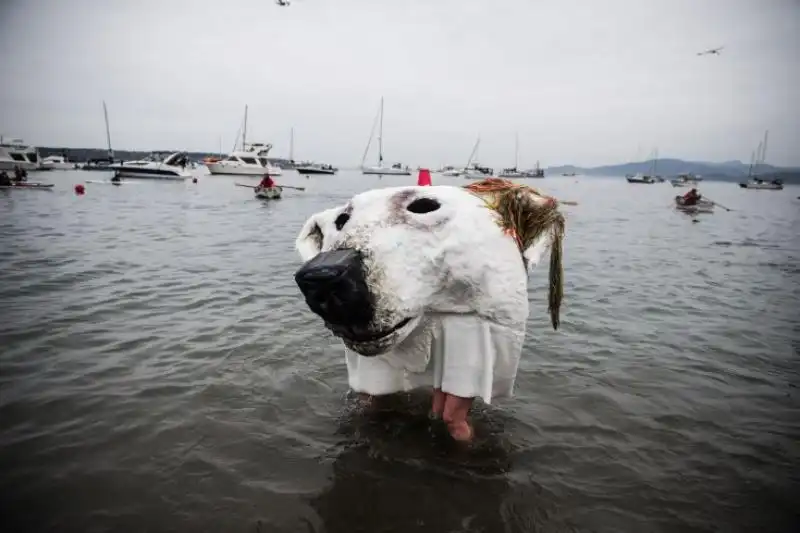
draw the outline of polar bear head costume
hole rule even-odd
[[[523,333],[528,314],[527,275],[547,249],[551,249],[549,310],[553,327],[558,328],[562,290],[561,242],[565,224],[556,200],[527,187],[505,180],[489,179],[464,187],[442,186],[415,186],[375,189],[356,195],[347,204],[312,215],[302,228],[295,245],[305,263],[294,276],[311,310],[324,319],[327,328],[342,339],[347,348],[362,356],[375,357],[392,351],[423,326],[426,318],[438,315],[469,316]]]

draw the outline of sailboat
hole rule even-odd
[[[467,179],[484,179],[492,176],[494,172],[492,168],[481,166],[478,162],[474,160],[480,145],[480,137],[479,135],[471,153],[467,163],[462,172],[463,177]]]
[[[650,169],[652,170],[647,174],[638,173],[635,175],[626,175],[626,179],[628,183],[639,184],[652,184],[658,182],[664,182],[664,179],[657,175],[656,175],[658,156],[658,151],[656,148],[653,153],[653,160]]]
[[[103,101],[103,106],[105,126],[107,138],[107,157],[103,158],[95,158],[87,160],[85,164],[79,168],[83,170],[96,170],[105,171],[114,170],[110,167],[114,162],[114,153],[111,144],[110,132],[107,108],[105,101]]]
[[[783,190],[783,182],[779,179],[774,179],[768,182],[758,177],[758,167],[765,164],[768,136],[769,130],[765,131],[764,140],[759,145],[757,151],[751,158],[751,163],[748,172],[748,180],[738,184],[742,188],[750,189],[773,190]]]
[[[248,107],[246,104],[241,138],[242,150],[234,149],[227,157],[218,161],[206,161],[205,163],[210,173],[217,175],[228,175],[279,176],[283,173],[280,168],[271,164],[267,158],[269,152],[272,148],[272,144],[256,143],[246,143],[247,129]]]
[[[526,177],[524,173],[518,170],[518,134],[515,134],[515,163],[513,167],[503,169],[502,173],[499,173],[499,177],[504,178],[522,178]]]
[[[374,132],[375,124],[373,124],[373,128],[362,159],[361,165],[362,173],[366,175],[411,175],[409,167],[403,167],[401,163],[396,163],[389,167],[385,167],[383,163],[383,128],[384,100],[382,96],[381,100],[379,114],[376,118],[379,122],[378,143],[378,166],[366,167],[365,163]]]

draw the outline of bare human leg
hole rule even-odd
[[[449,432],[454,439],[461,442],[468,442],[472,440],[474,432],[467,418],[468,413],[473,403],[474,398],[464,398],[445,393],[439,389],[434,389],[432,411],[432,415],[437,417],[441,416],[443,420],[447,425]]]

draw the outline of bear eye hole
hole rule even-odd
[[[346,213],[340,213],[335,220],[335,225],[336,229],[340,231],[349,220],[350,219],[350,215]]]
[[[437,200],[430,198],[418,198],[407,205],[407,210],[413,213],[419,214],[423,214],[432,212],[437,210],[441,205]]]

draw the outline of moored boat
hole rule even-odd
[[[783,190],[783,182],[779,179],[775,179],[771,181],[766,181],[759,178],[753,178],[745,182],[739,183],[739,187],[747,189],[772,190]]]
[[[689,173],[680,174],[674,179],[670,180],[670,183],[675,187],[680,187],[698,184],[702,179],[702,178],[693,174]]]
[[[189,164],[188,155],[186,152],[175,152],[165,156],[155,151],[149,156],[141,160],[127,161],[110,165],[109,169],[115,171],[115,175],[119,177],[146,178],[153,179],[176,180],[182,180],[192,177],[192,173],[186,168]]]
[[[11,170],[18,168],[28,171],[37,170],[46,170],[42,166],[37,147],[26,145],[22,139],[12,139],[7,142],[0,135],[0,170]]]
[[[383,96],[381,99],[379,112],[376,118],[376,122],[379,122],[379,128],[377,140],[378,144],[378,165],[369,167],[365,166],[365,163],[374,134],[375,124],[373,124],[373,128],[362,158],[361,165],[362,174],[367,175],[411,175],[411,171],[408,166],[404,166],[400,163],[396,163],[388,167],[384,166],[383,149],[383,129],[384,101]]]
[[[335,174],[339,170],[328,164],[319,164],[311,163],[309,164],[301,164],[295,167],[295,169],[298,173],[306,175],[314,174],[323,175],[331,175]]]
[[[53,188],[55,184],[48,184],[32,182],[23,182],[19,183],[14,183],[11,185],[0,185],[0,189],[8,190],[15,189],[22,189],[45,190],[49,190]]]
[[[255,187],[254,192],[256,198],[263,199],[280,199],[282,194],[282,187],[276,185],[272,187]]]
[[[73,170],[78,168],[78,164],[72,161],[69,161],[66,155],[52,155],[42,159],[42,167],[46,167],[47,169],[58,170]]]
[[[627,175],[626,179],[628,183],[637,184],[651,184],[656,183],[656,179],[648,175],[637,174],[635,175]]]

